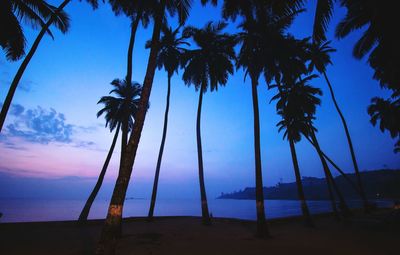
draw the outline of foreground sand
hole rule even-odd
[[[268,239],[258,239],[254,237],[255,227],[255,222],[226,219],[214,219],[212,226],[203,226],[200,219],[196,217],[170,217],[156,218],[154,222],[148,224],[143,218],[127,219],[124,223],[123,236],[119,243],[117,254],[162,254],[181,255],[205,254],[209,255],[240,254],[248,255],[257,254],[367,254],[398,255],[400,248],[400,229],[394,224],[383,224],[379,221],[370,218],[366,219],[358,218],[345,222],[338,222],[327,216],[320,216],[315,219],[317,226],[314,230],[304,227],[300,219],[296,218],[271,221],[269,225],[273,237]],[[17,223],[0,224],[0,254],[38,254],[42,255],[77,254],[92,254],[100,233],[102,221],[91,221],[86,227],[77,226],[76,222]]]

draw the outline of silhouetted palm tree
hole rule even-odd
[[[398,14],[397,3],[392,1],[384,2],[377,0],[361,1],[363,0],[340,0],[341,4],[347,11],[346,15],[338,25],[335,34],[338,39],[348,36],[352,31],[363,29],[363,34],[354,46],[353,54],[356,58],[360,59],[370,53],[368,58],[370,66],[375,70],[374,78],[380,81],[381,86],[387,87],[394,90],[400,90],[400,75],[398,71],[399,61],[400,55],[397,50],[400,40],[396,33],[392,33],[398,28],[396,18]]]
[[[387,100],[380,98],[376,97],[372,99],[372,104],[368,108],[368,112],[371,117],[371,123],[375,126],[379,121],[379,127],[382,132],[386,130],[389,132],[392,138],[397,138],[398,140],[395,145],[394,152],[396,153],[400,152],[400,98],[386,99]]]
[[[398,14],[397,3],[392,1],[384,2],[376,0],[365,1],[355,0],[341,0],[341,5],[347,9],[346,15],[336,28],[336,38],[343,38],[347,36],[353,31],[363,29],[363,33],[354,46],[353,50],[353,54],[358,60],[369,54],[368,59],[369,64],[374,70],[374,79],[378,80],[381,86],[392,90],[395,94],[400,92],[400,73],[398,69],[400,65],[400,52],[397,50],[400,40],[396,33],[391,32],[398,29],[396,18]],[[396,115],[389,117],[387,113],[381,112],[388,118],[393,119],[397,117]],[[372,108],[378,102],[376,100],[372,102]],[[385,101],[391,101],[391,98]],[[400,132],[399,128],[396,132]]]
[[[139,107],[128,143],[124,154],[121,161],[119,172],[110,203],[107,216],[104,224],[99,242],[96,249],[96,254],[112,254],[115,250],[116,244],[122,221],[122,214],[126,193],[135,159],[138,146],[143,128],[148,106],[156,68],[157,66],[157,57],[159,49],[159,41],[161,29],[165,16],[167,0],[159,0],[154,8],[154,23],[150,53],[146,73],[143,84],[141,98],[139,102]],[[173,14],[176,12],[179,16],[180,22],[182,22],[187,18],[191,4],[191,0],[172,0],[168,2],[168,11]]]
[[[24,23],[28,23],[32,28],[45,27],[47,21],[53,16],[55,16],[54,24],[60,31],[64,33],[68,30],[69,24],[69,19],[65,12],[57,11],[57,8],[43,0],[3,0],[0,4],[0,21],[1,25],[0,30],[0,45],[5,52],[8,60],[16,61],[22,57],[25,53],[26,41],[20,21],[24,21]],[[51,37],[51,33],[47,28],[46,31]]]
[[[23,19],[29,21],[34,27],[38,26],[42,27],[30,50],[20,66],[11,84],[2,108],[0,115],[0,133],[3,126],[9,109],[20,80],[26,68],[37,49],[42,38],[47,32],[52,38],[53,36],[49,29],[52,24],[63,33],[67,33],[69,26],[69,20],[68,15],[62,10],[71,0],[66,0],[57,8],[48,4],[42,0],[35,1],[29,0],[5,0],[0,3],[0,25],[0,44],[4,50],[5,49],[7,58],[11,60],[16,60],[24,55],[25,39],[21,26],[18,20]],[[45,18],[47,22],[43,21]]]
[[[236,3],[227,1],[226,4],[231,3],[233,6],[224,5],[224,16],[234,19],[239,14],[245,19],[239,26],[242,30],[238,36],[241,46],[237,63],[237,68],[243,68],[246,76],[250,76],[252,87],[253,110],[254,118],[254,139],[256,190],[257,231],[257,235],[261,237],[269,235],[265,218],[261,162],[259,116],[257,87],[259,82],[259,77],[263,74],[267,84],[269,84],[277,72],[275,63],[277,59],[273,52],[280,49],[278,46],[282,40],[284,31],[289,27],[298,11],[292,10],[281,7],[277,12],[272,7],[264,6],[265,10],[258,6],[263,11],[257,11],[246,5],[244,1]],[[257,15],[252,14],[256,12]]]
[[[346,136],[352,160],[353,165],[357,179],[357,181],[361,197],[363,201],[364,209],[366,211],[368,211],[368,203],[360,176],[359,169],[354,150],[352,141],[348,127],[347,123],[341,110],[336,100],[334,92],[331,84],[326,73],[326,69],[327,65],[331,64],[330,54],[336,50],[329,46],[330,42],[327,42],[323,42],[319,44],[314,43],[310,45],[310,63],[309,70],[311,71],[315,69],[324,76],[326,82],[329,88],[330,94],[336,109],[340,117]]]
[[[301,176],[296,153],[295,144],[300,141],[302,135],[309,136],[310,134],[310,129],[314,128],[309,125],[311,116],[315,115],[316,107],[320,104],[320,100],[317,96],[322,95],[322,91],[307,84],[309,81],[316,77],[315,75],[310,75],[300,80],[278,85],[279,93],[272,98],[272,100],[278,100],[276,105],[277,113],[283,118],[277,125],[279,128],[279,132],[285,130],[283,138],[289,141],[296,180],[298,194],[304,219],[307,226],[314,226],[306,201],[302,184]]]
[[[122,132],[128,133],[131,129],[133,125],[136,112],[138,111],[138,107],[141,91],[141,85],[133,82],[128,83],[124,80],[115,79],[111,84],[115,88],[109,92],[114,93],[118,97],[108,96],[104,96],[99,100],[98,104],[104,104],[104,107],[97,114],[97,118],[104,114],[105,114],[106,123],[106,127],[108,126],[111,132],[116,129],[114,137],[111,146],[96,184],[87,201],[79,217],[79,222],[86,222],[92,205],[103,182],[105,174],[112,156],[119,132],[119,129],[123,127],[128,128]],[[121,144],[126,144],[126,141],[121,141]]]
[[[232,62],[235,58],[234,48],[236,41],[234,37],[221,31],[228,25],[222,22],[216,23],[208,22],[203,29],[199,29],[192,27],[186,27],[183,33],[192,37],[198,48],[193,50],[187,50],[184,54],[182,58],[184,68],[183,79],[186,85],[194,85],[196,90],[199,90],[199,96],[196,127],[198,162],[198,166],[201,198],[202,218],[204,224],[209,224],[210,220],[207,201],[204,181],[203,162],[201,135],[201,115],[203,95],[209,88],[211,92],[218,89],[218,85],[224,86],[227,82],[230,74],[233,74],[234,66]]]
[[[257,89],[259,78],[263,69],[263,55],[262,50],[265,49],[263,36],[256,32],[256,28],[249,22],[242,25],[244,31],[239,34],[239,39],[242,43],[237,62],[237,68],[243,68],[250,77],[251,82],[254,122],[254,142],[255,164],[256,200],[257,224],[257,235],[261,237],[268,236],[269,232],[266,223],[265,217],[264,200],[262,178],[261,152],[260,145],[260,135],[259,112],[258,94]]]
[[[159,69],[163,68],[166,70],[168,77],[167,90],[166,105],[164,117],[164,121],[162,137],[161,143],[158,156],[153,187],[150,207],[148,215],[148,219],[151,220],[153,217],[155,204],[156,200],[159,176],[162,159],[166,137],[167,131],[168,121],[168,117],[170,101],[171,83],[171,79],[174,73],[178,71],[179,66],[182,59],[182,55],[185,50],[181,47],[184,45],[190,45],[184,40],[187,38],[178,35],[181,26],[174,30],[166,25],[165,24],[162,28],[163,35],[160,40],[160,49],[159,53],[157,57],[157,64]]]

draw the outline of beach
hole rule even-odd
[[[343,221],[336,221],[328,214],[322,214],[314,217],[316,225],[315,229],[305,227],[300,217],[294,217],[270,220],[269,227],[271,234],[270,238],[260,239],[255,236],[255,222],[243,220],[214,218],[211,226],[202,226],[200,217],[156,217],[153,222],[147,222],[145,218],[128,218],[124,220],[122,235],[117,247],[117,254],[173,254],[177,255],[200,254],[315,254],[398,254],[398,243],[400,239],[399,224],[385,223],[381,215],[359,216]],[[80,226],[74,221],[53,222],[9,223],[0,223],[0,254],[39,254],[43,255],[52,254],[93,254],[104,220],[91,220],[84,226]]]

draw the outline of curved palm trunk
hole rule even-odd
[[[256,201],[257,225],[257,236],[262,237],[269,236],[269,231],[266,222],[264,204],[263,184],[262,175],[261,157],[260,140],[260,130],[259,115],[258,100],[257,87],[258,83],[255,78],[251,77],[252,85],[252,98],[253,104],[254,126],[254,141],[255,163]]]
[[[142,10],[140,10],[137,15],[134,21],[132,22],[131,27],[131,32],[129,45],[128,49],[127,66],[127,70],[126,81],[129,83],[131,83],[132,79],[132,75],[133,69],[132,71],[133,59],[133,52],[136,34],[137,29],[141,18],[142,18]]]
[[[340,209],[345,217],[350,216],[351,216],[351,212],[348,207],[347,204],[334,179],[327,163],[323,153],[318,142],[315,132],[311,129],[311,138],[313,142],[315,149],[316,149],[319,156],[324,169],[327,182],[329,181],[339,200]]]
[[[202,213],[202,218],[203,224],[208,225],[211,223],[210,220],[207,200],[204,180],[203,161],[202,153],[201,134],[201,111],[202,107],[203,91],[203,86],[201,86],[199,96],[197,115],[196,128],[197,147],[198,159],[199,182],[200,184],[201,205]]]
[[[170,101],[171,79],[172,75],[168,74],[168,81],[167,92],[166,105],[164,119],[164,123],[162,137],[161,143],[158,156],[154,181],[151,199],[151,202],[149,211],[148,216],[148,220],[152,220],[153,216],[157,193],[160,170],[162,159],[164,148],[167,132],[168,121],[168,117]]]
[[[96,254],[114,254],[116,246],[118,234],[122,220],[122,212],[127,190],[141,135],[147,111],[148,104],[156,68],[156,59],[159,48],[159,39],[165,8],[166,0],[161,0],[160,3],[158,14],[155,19],[152,40],[152,44],[141,96],[139,104],[139,110],[136,115],[135,121],[130,136],[123,159],[121,163],[119,173],[113,192],[106,219],[104,224],[99,242],[96,249]]]
[[[92,205],[100,189],[104,179],[105,174],[112,156],[115,147],[119,132],[120,126],[118,124],[115,134],[109,151],[98,179],[96,184],[89,197],[85,204],[85,205],[79,217],[78,222],[82,223],[86,222]]]
[[[121,144],[121,155],[120,164],[122,161],[122,155],[124,155],[126,149],[128,137],[128,121],[123,121],[122,125],[122,129]]]
[[[359,189],[361,197],[363,201],[364,211],[367,212],[369,211],[368,201],[367,200],[363,186],[360,175],[357,161],[356,159],[354,150],[350,134],[347,125],[346,121],[339,107],[335,97],[333,89],[329,80],[326,73],[327,72],[323,72],[324,77],[328,85],[333,102],[342,122],[345,132],[349,147],[353,164]]]
[[[337,164],[334,163],[332,159],[330,159],[321,149],[321,153],[324,158],[325,159],[343,176],[357,193],[361,193],[360,192],[358,188],[353,181],[349,178],[347,174],[342,171]],[[306,136],[306,138],[310,143],[313,147],[317,147],[316,146],[310,138]]]
[[[314,225],[313,221],[312,221],[306,201],[302,184],[302,182],[299,167],[297,157],[294,143],[292,139],[289,139],[291,153],[294,170],[295,174],[298,193],[299,199],[301,203],[301,207],[306,226],[311,227],[315,226]]]
[[[54,21],[54,14],[45,24],[36,38],[32,46],[19,68],[12,82],[3,105],[0,115],[0,133],[3,126],[9,109],[14,95],[21,79],[23,74],[36,51],[43,37],[46,33]],[[64,0],[55,12],[58,13],[72,0]]]

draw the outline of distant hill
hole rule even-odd
[[[369,199],[400,199],[400,170],[380,170],[361,172],[361,176],[364,186],[366,194]],[[305,195],[307,200],[327,200],[329,197],[325,178],[305,177],[302,178]],[[264,187],[264,199],[287,200],[294,200],[298,199],[296,184],[297,183],[294,182],[290,183],[279,183],[273,187]],[[223,193],[217,198],[222,199],[246,199],[255,200],[255,187],[248,187],[243,190],[230,193]],[[341,192],[346,199],[359,199],[359,196],[354,189],[343,176],[337,176],[335,180]],[[355,184],[356,180],[355,174],[346,174]]]

